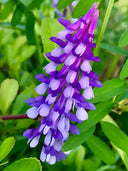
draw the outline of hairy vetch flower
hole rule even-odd
[[[38,128],[28,130],[24,132],[24,136],[28,137],[28,142],[30,142],[30,147],[36,147],[42,134],[45,135],[43,146],[40,157],[41,161],[43,162],[45,161],[51,164],[53,164],[61,159],[65,159],[65,154],[61,151],[64,143],[69,137],[69,132],[76,134],[80,134],[76,124],[88,119],[88,110],[95,110],[95,106],[86,100],[94,98],[93,87],[102,87],[102,84],[98,80],[98,76],[93,72],[91,67],[90,62],[93,61],[99,62],[101,60],[97,57],[94,57],[94,55],[91,51],[96,46],[94,42],[93,44],[94,32],[97,24],[97,20],[99,12],[97,8],[97,3],[94,4],[86,15],[73,24],[69,21],[65,19],[59,19],[59,21],[66,29],[58,33],[57,37],[51,37],[52,41],[59,45],[59,46],[50,53],[45,54],[52,61],[44,67],[45,70],[48,75],[47,76],[40,74],[36,75],[36,79],[42,83],[36,87],[36,91],[39,96],[35,98],[30,98],[25,101],[32,107],[26,112],[28,117],[33,119],[39,116],[43,117]],[[58,72],[56,68],[61,64],[63,64],[62,68]]]

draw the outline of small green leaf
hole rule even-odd
[[[30,12],[26,13],[26,19],[27,17],[26,26],[26,34],[29,45],[36,45],[36,40],[34,26],[35,22],[35,18],[33,14],[34,13],[28,13]],[[26,0],[24,1],[27,2]]]
[[[76,166],[76,171],[81,171],[82,169],[83,162],[85,155],[86,152],[84,147],[82,146],[81,145],[79,149],[76,153],[76,162],[75,160]]]
[[[109,164],[113,164],[114,162],[114,155],[112,151],[106,143],[99,138],[93,135],[93,136],[90,137],[86,142],[88,146],[95,155],[99,157],[99,159],[100,159],[106,163]]]
[[[42,20],[41,29],[41,38],[43,43],[44,53],[46,53],[52,51],[55,47],[56,49],[57,45],[49,39],[51,38],[49,37],[53,37],[57,36],[57,33],[65,28],[55,19],[46,18],[48,19],[44,19]]]
[[[57,5],[58,9],[64,9],[65,8],[73,2],[75,0],[59,0],[58,4]]]
[[[95,103],[107,100],[113,97],[118,95],[119,94],[124,90],[125,90],[126,86],[125,80],[122,80],[118,78],[117,78],[115,79],[114,79],[107,81],[103,83],[103,87],[101,88],[94,88],[93,91],[94,89],[94,94],[95,98],[91,100],[90,101],[90,102]]]
[[[90,159],[85,159],[83,163],[83,167],[85,171],[97,171],[97,166],[96,162]]]
[[[28,4],[31,4],[33,0],[26,0],[28,1],[24,0],[19,0],[21,3],[27,7],[30,5]]]
[[[7,138],[3,141],[5,142],[1,142],[3,143],[0,145],[0,161],[2,161],[9,153],[13,147],[15,143],[15,139],[12,137],[8,137],[10,138]]]
[[[95,127],[93,127],[83,132],[78,135],[73,135],[70,137],[69,138],[64,144],[63,149],[61,150],[65,151],[68,151],[73,149],[77,147],[83,143],[94,133],[95,129]]]
[[[126,30],[122,35],[119,41],[118,47],[119,46],[120,47],[124,47],[128,45],[128,30]]]
[[[113,104],[111,100],[107,100],[109,101],[102,102],[96,105],[96,110],[90,111],[88,113],[88,120],[87,120],[83,122],[81,123],[83,124],[77,124],[78,127],[80,131],[81,132],[85,131],[95,125],[105,117],[105,115],[107,115],[109,113],[113,106]],[[70,136],[69,140],[71,138]]]
[[[96,2],[98,1],[96,0],[92,0],[86,1],[88,0],[84,1],[86,0],[80,0],[76,6],[72,14],[72,17],[75,18],[79,18],[81,16],[85,15],[91,7],[95,1]]]
[[[109,140],[115,145],[121,149],[128,154],[128,137],[121,129],[114,125],[108,122],[106,122],[102,121],[101,123],[102,129]]]
[[[104,49],[108,51],[113,52],[117,54],[122,54],[120,55],[128,56],[128,51],[125,50],[115,46],[105,43],[101,43],[100,48]]]
[[[0,20],[3,20],[7,18],[13,10],[13,9],[15,5],[13,1],[11,0],[7,1],[3,6],[2,10],[0,12]]]
[[[17,5],[17,6],[13,14],[13,16],[11,22],[12,26],[15,26],[20,23],[21,17],[22,19],[23,12],[20,5]]]
[[[8,79],[4,80],[1,84],[0,91],[0,98],[1,108],[4,115],[5,113],[15,98],[18,90],[19,86],[17,81],[13,79]]]
[[[31,97],[33,93],[33,90],[35,86],[33,85],[32,85],[26,89],[18,95],[16,99],[13,107],[12,114],[16,114],[19,113],[19,112],[23,107],[26,103],[25,102],[26,99]]]
[[[128,77],[128,59],[127,59],[120,73],[120,78],[123,79],[127,77]]]
[[[119,148],[117,147],[112,143],[112,144],[116,151],[118,151],[118,153],[119,153],[122,160],[124,164],[128,171],[128,155],[123,151]]]
[[[17,170],[22,171],[42,171],[42,167],[40,161],[38,159],[34,158],[24,158],[22,159],[21,159],[17,161],[16,161],[9,166],[4,169],[3,171],[19,171]]]

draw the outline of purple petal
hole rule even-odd
[[[71,132],[75,135],[79,135],[79,130],[76,125],[72,124],[70,124],[70,132]]]

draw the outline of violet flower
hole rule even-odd
[[[42,83],[36,87],[36,91],[39,96],[35,98],[30,98],[25,101],[32,107],[26,111],[28,117],[32,119],[36,118],[39,116],[43,117],[40,124],[38,128],[33,129],[29,129],[23,133],[24,136],[28,137],[28,142],[30,142],[30,147],[36,147],[38,143],[41,136],[45,135],[43,146],[40,157],[40,159],[43,163],[45,161],[51,164],[53,164],[61,159],[65,159],[65,154],[61,151],[64,143],[69,137],[69,132],[78,135],[79,131],[76,124],[88,119],[88,110],[95,110],[95,106],[86,100],[94,98],[93,87],[102,87],[102,84],[98,80],[98,76],[93,72],[90,63],[92,61],[100,62],[100,58],[96,57],[95,58],[93,53],[91,53],[92,49],[96,47],[95,43],[93,43],[94,33],[97,24],[97,20],[99,12],[97,8],[97,3],[94,4],[86,15],[73,24],[69,21],[65,19],[59,19],[59,21],[66,29],[58,33],[57,37],[51,37],[52,41],[59,45],[59,46],[50,53],[45,54],[52,61],[48,64],[44,68],[49,77],[42,74],[36,75],[36,79]],[[57,72],[56,67],[61,64],[64,66]],[[43,96],[47,91],[47,97]]]

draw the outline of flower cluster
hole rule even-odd
[[[59,46],[50,53],[45,54],[52,61],[48,64],[44,68],[48,76],[41,74],[36,75],[36,79],[42,83],[36,87],[36,91],[39,96],[35,98],[30,98],[25,101],[32,107],[26,111],[28,117],[34,119],[39,116],[43,117],[38,128],[34,129],[29,129],[24,132],[24,136],[28,137],[28,142],[30,142],[30,147],[36,147],[42,134],[45,135],[43,146],[40,157],[40,159],[43,163],[45,161],[51,164],[53,164],[61,159],[65,159],[65,154],[61,151],[64,143],[69,137],[69,132],[76,134],[80,134],[76,124],[88,119],[88,110],[95,110],[95,106],[87,100],[94,98],[93,90],[92,87],[102,87],[102,84],[98,80],[98,76],[92,70],[90,63],[91,61],[95,61],[99,62],[101,60],[97,57],[94,57],[94,53],[91,53],[92,49],[96,46],[93,42],[95,27],[96,29],[98,14],[97,3],[94,4],[86,15],[73,24],[69,21],[65,19],[59,19],[59,21],[66,29],[58,33],[57,37],[51,37],[52,41],[59,45]],[[63,64],[62,68],[57,72],[57,65]],[[47,93],[47,96],[42,96]]]

